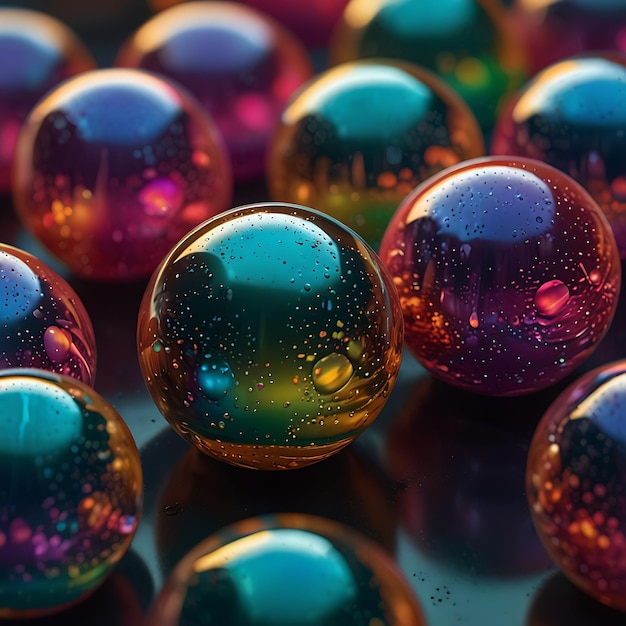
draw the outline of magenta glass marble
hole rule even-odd
[[[265,157],[270,137],[285,104],[295,89],[312,76],[313,71],[306,49],[293,35],[265,14],[240,4],[224,2],[192,2],[172,7],[158,14],[142,26],[123,46],[116,60],[116,65],[144,69],[164,75],[175,80],[193,93],[212,116],[223,136],[230,156],[235,180],[261,179],[265,170]]]
[[[0,368],[26,367],[43,369],[75,378],[89,385],[93,385],[96,366],[96,345],[91,320],[78,296],[65,280],[40,260],[28,253],[0,242],[0,326],[2,333],[0,344]]]
[[[586,360],[606,332],[616,310],[621,281],[621,265],[616,242],[604,213],[582,186],[554,167],[534,160],[492,157],[467,161],[428,179],[402,202],[384,235],[379,254],[393,276],[401,301],[405,324],[405,344],[432,374],[451,384],[487,395],[516,395],[532,392],[557,382]]]
[[[66,78],[95,68],[95,61],[88,50],[70,29],[57,19],[40,12],[16,9],[0,8],[0,62],[0,193],[8,193],[11,187],[11,171],[15,146],[20,127],[30,110],[45,93]]]
[[[230,168],[218,133],[206,114],[192,97],[165,80],[138,70],[108,69],[89,72],[68,81],[53,91],[32,110],[20,134],[14,171],[14,198],[17,211],[24,224],[47,248],[76,274],[89,279],[115,281],[135,279],[149,275],[167,252],[183,235],[204,220],[228,208],[232,193]]]
[[[606,214],[614,232],[622,259],[626,258],[626,132],[626,110],[624,103],[626,96],[626,56],[619,53],[606,53],[567,59],[557,63],[542,71],[532,79],[510,104],[500,117],[494,131],[491,153],[536,158],[557,167],[574,178],[588,190]]]
[[[558,567],[578,587],[601,602],[626,612],[626,490],[626,361],[621,360],[587,372],[557,397],[539,423],[530,446],[527,467],[527,493],[533,520],[544,546]]]
[[[551,64],[577,53],[607,50],[619,50],[626,51],[626,4],[620,0],[532,0],[515,0],[510,11],[510,21],[521,40],[530,76]]]
[[[18,368],[0,371],[0,619],[36,617],[51,614],[72,605],[96,589],[126,552],[138,525],[141,511],[143,484],[139,453],[130,432],[120,416],[105,400],[89,387],[74,379],[39,370]]]

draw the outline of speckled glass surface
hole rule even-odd
[[[0,7],[0,57],[6,60],[0,64],[0,193],[8,193],[11,188],[11,172],[15,147],[20,127],[31,109],[46,92],[65,79],[85,71],[94,69],[96,64],[91,52],[64,23],[51,16],[35,11]]]
[[[244,207],[226,212],[193,230],[168,254],[146,289],[138,321],[139,362],[150,392],[161,413],[182,436],[208,454],[237,465],[263,469],[295,468],[316,462],[344,448],[375,420],[393,386],[400,366],[403,330],[398,298],[388,274],[368,245],[336,220],[304,207],[271,203]]]
[[[429,179],[404,200],[386,231],[379,254],[393,276],[403,308],[406,345],[429,371],[447,382],[482,394],[515,395],[536,391],[562,379],[589,356],[606,331],[615,313],[621,282],[621,268],[617,245],[605,215],[592,198],[578,183],[552,166],[532,160],[493,157],[471,160]]]
[[[2,332],[0,343],[0,369],[15,367],[27,367],[44,369],[75,378],[89,385],[93,385],[96,369],[96,347],[93,327],[88,314],[74,290],[62,277],[33,255],[6,244],[0,244],[0,321]]]
[[[107,281],[123,281],[148,276],[179,238],[203,220],[229,207],[232,191],[230,168],[220,138],[211,122],[196,101],[163,79],[138,70],[120,69],[104,69],[88,72],[66,82],[52,92],[31,111],[18,140],[14,176],[14,198],[17,212],[25,225],[45,247],[77,274],[86,278]]]
[[[23,618],[50,614],[78,601],[97,587],[126,552],[139,522],[143,485],[139,454],[130,431],[115,410],[91,388],[73,379],[38,370],[14,369],[0,371],[0,618]]]
[[[626,385],[626,362],[622,360],[593,370],[580,378],[556,398],[540,422],[531,444],[527,467],[527,491],[533,520],[546,549],[562,572],[584,591],[605,604],[626,611]]]
[[[410,64],[376,61],[355,61],[324,71],[297,92],[286,107],[274,137],[268,161],[268,183],[272,200],[301,203],[330,214],[355,230],[376,249],[396,206],[417,184],[436,172],[465,159],[484,155],[483,137],[474,116],[461,99],[431,73]]]
[[[201,626],[218,623],[227,626],[263,626],[267,624],[297,624],[301,626],[359,626],[363,624],[386,626],[425,626],[422,610],[396,566],[380,547],[336,522],[307,515],[281,514],[245,520],[221,530],[194,548],[176,567],[160,594],[148,622],[152,626]]]
[[[121,49],[115,65],[143,69],[171,78],[194,94],[215,122],[225,141],[235,178],[239,181],[262,179],[264,175],[267,148],[274,128],[289,97],[299,86],[313,75],[313,68],[306,49],[295,36],[264,12],[237,3],[225,2],[196,2],[181,4],[160,13],[140,27]]]
[[[536,158],[555,166],[573,177],[588,190],[606,214],[616,237],[622,258],[626,258],[626,114],[623,105],[626,95],[626,57],[615,53],[605,53],[584,57],[570,58],[546,68],[530,81],[509,105],[500,118],[494,131],[491,152],[497,155],[511,155]]]

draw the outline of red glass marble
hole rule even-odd
[[[591,354],[610,324],[616,308],[621,281],[621,267],[617,244],[604,213],[581,185],[552,166],[534,160],[492,157],[468,161],[434,176],[423,183],[402,202],[386,231],[379,254],[391,273],[400,296],[404,316],[406,345],[429,371],[446,382],[479,393],[491,395],[519,395],[546,387],[565,377]]]
[[[539,423],[530,446],[527,467],[527,494],[534,523],[546,549],[558,567],[577,586],[601,602],[626,612],[626,411],[626,361],[618,361],[587,372],[557,397]]]
[[[122,47],[116,60],[116,65],[144,69],[167,76],[190,90],[213,117],[225,140],[236,180],[261,179],[264,173],[267,145],[285,103],[295,89],[312,76],[313,70],[306,49],[294,36],[268,16],[252,8],[230,2],[192,2],[173,7],[158,14],[142,26]]]
[[[89,51],[72,31],[58,20],[41,12],[17,9],[0,8],[0,58],[4,60],[0,64],[0,193],[9,193],[11,185],[11,171],[15,146],[20,127],[29,112],[39,99],[53,87],[67,78],[96,67],[96,63]]]
[[[555,166],[573,177],[589,191],[608,217],[617,241],[622,259],[626,259],[626,131],[626,110],[623,105],[626,98],[626,56],[618,53],[606,53],[567,59],[545,69],[532,79],[510,104],[500,117],[493,134],[491,153],[535,158]]]
[[[0,327],[3,331],[0,343],[0,369],[16,367],[26,367],[43,369],[72,377],[93,386],[96,366],[96,345],[91,321],[85,308],[75,292],[65,280],[44,263],[29,253],[0,242]]]
[[[520,37],[530,76],[551,64],[578,53],[605,50],[626,50],[626,4],[621,0],[515,0],[509,14],[510,22]]]
[[[131,280],[149,275],[167,252],[183,235],[204,220],[228,207],[233,192],[230,168],[219,135],[209,118],[194,99],[165,80],[143,71],[122,69],[108,69],[89,72],[66,82],[51,93],[34,108],[21,131],[17,149],[14,176],[14,199],[18,214],[28,229],[57,257],[75,273],[86,278],[110,281]]]

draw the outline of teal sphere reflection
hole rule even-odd
[[[380,626],[421,626],[425,624],[419,603],[394,562],[381,548],[349,528],[322,518],[297,514],[282,514],[246,520],[225,528],[191,550],[175,568],[156,601],[149,620],[150,626],[206,626],[216,624],[223,626],[319,626],[360,626],[365,624]]]

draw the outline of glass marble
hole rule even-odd
[[[96,364],[96,344],[91,320],[83,304],[73,289],[62,277],[33,255],[9,245],[0,243],[0,327],[3,332],[0,344],[0,369],[26,367],[42,369],[73,377],[92,387],[95,378]]]
[[[387,552],[349,527],[319,517],[295,514],[279,514],[247,519],[223,529],[197,545],[176,566],[157,598],[148,620],[149,626],[203,626],[213,624],[228,626],[257,626],[274,625],[324,626],[426,626],[420,604],[398,567]]]
[[[507,20],[504,8],[497,2],[478,0],[438,0],[434,2],[417,2],[413,0],[350,0],[334,32],[329,49],[329,61],[332,65],[364,58],[389,58],[410,62],[433,71],[457,92],[472,109],[483,129],[490,129],[501,105],[510,93],[520,87],[526,75],[524,59],[514,26]]]
[[[41,370],[19,368],[0,371],[0,618],[23,618],[47,615],[66,608],[96,589],[127,550],[138,524],[142,502],[142,475],[139,454],[130,432],[120,416],[106,401],[89,387],[77,380]]]
[[[20,127],[31,109],[42,96],[63,80],[80,73],[95,68],[96,64],[90,52],[72,31],[60,21],[43,13],[28,10],[0,8],[0,58],[5,59],[0,65],[0,194],[7,194],[11,188],[11,175],[15,146]]]
[[[410,64],[378,61],[355,61],[327,70],[308,83],[294,95],[284,110],[280,124],[275,131],[268,162],[268,186],[273,200],[300,203],[330,214],[357,232],[376,249],[396,206],[418,183],[440,170],[466,159],[484,155],[482,132],[469,108],[433,74]]]
[[[240,4],[225,2],[193,2],[176,6],[159,13],[137,30],[121,49],[116,60],[118,66],[138,68],[161,74],[175,80],[195,95],[215,121],[223,136],[237,181],[262,180],[265,170],[266,153],[273,129],[278,122],[281,112],[292,92],[313,75],[313,70],[306,48],[292,34],[264,13]]]
[[[182,239],[166,257],[147,286],[138,321],[138,350],[141,369],[149,390],[159,410],[178,433],[208,455],[244,467],[270,470],[301,467],[321,460],[347,446],[373,422],[384,405],[398,375],[402,349],[403,329],[399,301],[390,277],[373,251],[354,233],[329,216],[301,206],[269,203],[236,208],[205,222]]]
[[[621,0],[514,0],[509,16],[510,21],[520,38],[530,77],[549,65],[578,53],[596,51],[620,50],[626,52],[626,4]]]
[[[615,234],[622,259],[626,259],[626,132],[626,111],[623,105],[626,98],[626,57],[615,53],[608,53],[567,59],[553,65],[541,72],[524,87],[502,114],[494,130],[491,150],[492,154],[509,155],[535,158],[553,165],[573,177],[588,190],[606,214]]]
[[[80,277],[104,281],[125,281],[148,276],[180,237],[207,218],[229,207],[232,194],[230,167],[218,132],[207,115],[193,97],[162,78],[138,70],[122,69],[104,69],[85,73],[67,81],[54,90],[32,110],[19,135],[14,172],[14,199],[17,212],[24,224],[45,247]]]
[[[403,201],[385,234],[379,254],[391,273],[399,293],[404,316],[406,345],[429,372],[449,383],[477,393],[506,396],[530,393],[558,382],[587,359],[606,332],[617,308],[621,279],[621,265],[616,241],[604,213],[580,184],[552,166],[531,159],[490,157],[468,161],[428,179]]]
[[[556,398],[539,423],[530,446],[527,464],[527,492],[532,517],[543,544],[557,566],[578,587],[601,602],[626,612],[626,454],[626,361],[621,360],[602,366],[584,374]]]

